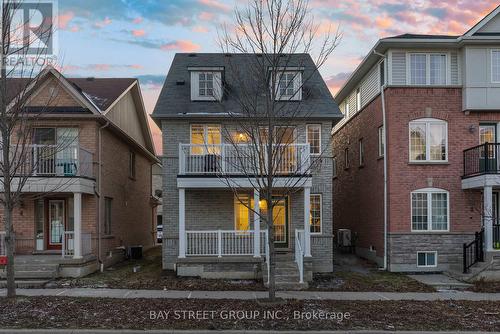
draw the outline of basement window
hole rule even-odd
[[[435,251],[424,251],[422,252],[417,252],[417,267],[436,267],[437,265],[437,252]]]

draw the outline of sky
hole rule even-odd
[[[58,14],[59,62],[62,73],[69,77],[133,77],[139,79],[147,111],[152,112],[169,67],[176,52],[220,52],[216,42],[217,32],[223,23],[234,23],[234,9],[246,7],[246,0],[58,0]],[[497,6],[499,2],[492,0],[414,0],[410,1],[392,0],[309,0],[310,14],[320,26],[339,28],[342,38],[337,48],[320,70],[332,93],[336,92],[373,46],[381,38],[406,33],[461,35]],[[161,146],[161,134],[152,120],[150,124],[158,154]]]

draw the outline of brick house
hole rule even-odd
[[[356,237],[356,250],[359,255],[372,260],[391,271],[462,271],[476,261],[464,257],[464,242],[468,256],[475,259],[484,247],[488,259],[482,266],[487,266],[500,249],[500,231],[498,223],[499,181],[497,159],[499,138],[497,134],[500,118],[500,8],[497,8],[462,36],[400,35],[379,40],[335,97],[345,118],[333,129],[333,153],[336,166],[333,184],[334,192],[333,212],[335,229],[350,229]],[[483,244],[476,235],[483,227],[484,231]]]
[[[176,54],[152,117],[163,130],[163,269],[175,270],[178,275],[189,276],[239,278],[261,278],[265,270],[266,246],[267,236],[257,214],[248,209],[263,210],[261,198],[241,171],[244,162],[237,162],[233,170],[230,163],[238,160],[238,153],[226,139],[247,137],[242,128],[227,112],[234,109],[241,110],[234,95],[225,91],[237,92],[241,86],[234,71],[247,71],[260,57],[250,54]],[[332,126],[342,117],[338,108],[309,55],[287,56],[295,66],[286,67],[286,72],[303,94],[296,100],[283,103],[294,103],[311,112],[307,117],[298,117],[286,121],[279,129],[290,132],[287,166],[298,173],[299,160],[308,166],[317,152],[326,151],[320,168],[308,172],[299,190],[279,200],[273,211],[276,215],[274,222],[275,244],[281,258],[296,274],[290,283],[297,283],[297,270],[303,270],[304,280],[311,279],[312,272],[331,271],[333,260],[331,194],[332,159],[329,139]],[[297,248],[297,241],[304,247],[304,268],[294,263],[293,253]],[[227,183],[220,181],[222,175],[229,175],[243,196],[236,195]],[[293,170],[283,172],[282,184],[293,180]],[[251,145],[250,139],[243,139],[241,145]],[[301,78],[306,76],[311,78],[302,85]],[[276,195],[281,191],[279,181],[276,185]]]
[[[8,98],[13,101],[21,91],[27,91],[30,97],[25,104],[28,112],[37,116],[31,120],[33,134],[28,147],[30,153],[26,168],[30,176],[22,190],[21,200],[14,214],[15,246],[16,262],[25,268],[16,270],[16,278],[23,278],[23,271],[31,271],[29,265],[38,271],[36,277],[43,278],[58,276],[81,276],[97,270],[100,265],[107,266],[123,257],[125,247],[133,245],[151,246],[154,242],[155,227],[152,220],[153,211],[151,191],[151,166],[157,161],[138,82],[134,79],[67,78],[53,68],[47,68],[33,81],[22,79],[8,79]],[[41,272],[35,265],[47,264]],[[0,238],[4,238],[4,232],[0,232]]]

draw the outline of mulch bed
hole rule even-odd
[[[337,330],[356,329],[379,330],[446,330],[450,331],[467,330],[493,331],[500,329],[500,306],[498,302],[443,301],[436,302],[400,301],[305,301],[290,300],[282,304],[267,305],[253,301],[223,300],[126,299],[49,297],[20,297],[16,300],[0,299],[0,323],[2,328],[54,328],[177,329],[205,329],[224,330],[239,329],[298,330]],[[322,319],[313,318],[314,315],[327,317]]]
[[[468,290],[475,292],[486,293],[500,293],[500,281],[490,281],[481,279],[476,281],[472,282],[473,286]]]

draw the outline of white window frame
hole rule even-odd
[[[383,125],[378,128],[378,156],[380,157],[384,157],[385,138],[385,129]]]
[[[411,163],[448,163],[449,152],[448,149],[448,122],[443,120],[431,118],[423,118],[421,119],[412,120],[408,124],[408,151],[409,155],[408,158]],[[445,124],[445,146],[446,160],[431,160],[431,156],[430,151],[431,148],[430,143],[430,124]],[[425,124],[426,134],[426,141],[425,145],[426,153],[426,160],[411,160],[411,128],[412,124]]]
[[[205,155],[209,154],[207,147],[209,144],[206,142],[208,137],[208,128],[211,127],[217,127],[219,128],[220,136],[220,145],[224,144],[223,143],[222,132],[221,124],[196,123],[193,123],[191,124],[190,125],[190,136],[189,140],[191,145],[194,145],[192,141],[192,136],[193,126],[199,126],[203,127],[203,135],[204,143],[201,145],[204,145],[203,150],[204,151],[200,154],[194,153],[193,148],[192,146],[190,150],[190,155]]]
[[[435,233],[450,232],[450,195],[449,191],[443,189],[437,188],[424,188],[415,190],[410,193],[410,220],[411,232],[418,233],[427,233],[431,232]],[[435,193],[446,194],[447,196],[447,228],[442,230],[434,230],[432,227],[432,194],[437,194]],[[413,195],[418,193],[423,193],[427,194],[427,225],[428,225],[426,230],[417,230],[413,228],[413,223],[412,219],[413,213]]]
[[[450,70],[450,57],[449,53],[443,52],[407,52],[407,82],[409,86],[442,86],[449,85],[450,81],[451,81],[450,76],[451,75]],[[438,84],[431,84],[430,79],[431,81],[430,64],[430,55],[436,55],[445,56],[445,82]],[[426,57],[425,84],[412,84],[411,61],[411,55],[425,55]]]
[[[279,101],[298,101],[302,100],[302,71],[298,70],[279,70],[276,76],[275,91],[275,99]],[[282,75],[287,75],[289,74],[293,74],[293,91],[295,91],[294,95],[281,95],[280,90],[280,83]]]
[[[247,232],[253,230],[254,230],[252,217],[253,217],[252,213],[253,213],[252,209],[251,209],[247,207],[248,211],[248,230],[241,230],[237,228],[238,223],[237,220],[237,206],[240,205],[244,205],[239,201],[238,196],[239,195],[234,195],[234,210],[233,214],[234,218],[233,217],[234,223],[234,230],[238,232]],[[251,206],[253,198],[250,194],[245,194],[248,198],[248,202],[249,206]]]
[[[201,70],[194,70],[190,72],[191,84],[191,101],[220,101],[222,97],[222,72],[219,70],[199,69]],[[213,74],[213,96],[200,96],[199,91],[199,74]]]
[[[323,218],[322,211],[323,207],[322,200],[322,194],[310,194],[310,199],[314,196],[319,196],[320,210],[320,232],[310,232],[311,235],[321,235],[323,231],[322,224]],[[312,224],[310,227],[311,228]]]
[[[322,129],[321,124],[307,124],[306,127],[306,143],[309,143],[309,129],[310,127],[314,127],[318,128],[319,132],[319,152],[317,153],[312,153],[311,150],[311,146],[310,149],[310,155],[313,156],[317,156],[321,154],[322,148],[322,144],[321,131]]]
[[[493,63],[493,54],[496,53],[500,56],[500,49],[492,49],[490,53],[490,64],[491,82],[494,83],[500,83],[500,76],[498,80],[494,80]],[[500,72],[500,67],[499,70]]]
[[[356,112],[359,112],[361,109],[361,88],[358,87],[356,90]]]
[[[416,264],[418,268],[434,268],[438,266],[438,252],[436,251],[417,251],[417,253]],[[420,253],[424,253],[426,256],[426,264],[424,265],[419,265],[418,262],[418,257]],[[435,264],[433,265],[428,265],[427,262],[427,254],[433,254],[435,258]]]

